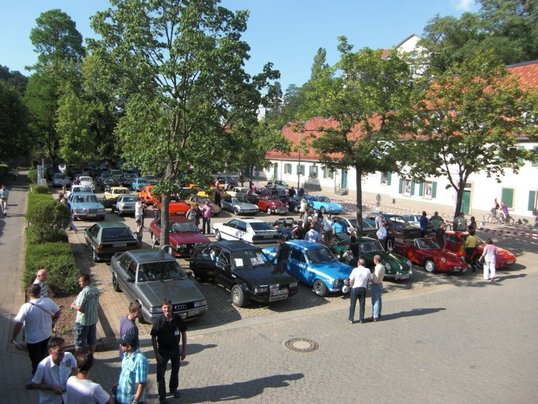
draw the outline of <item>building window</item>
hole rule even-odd
[[[322,168],[323,178],[328,178],[333,179],[334,175],[334,170],[327,168],[329,167],[323,166]]]
[[[381,175],[381,184],[384,185],[391,185],[391,172],[382,172]]]
[[[302,163],[301,165],[297,164],[297,174],[300,175],[304,175],[305,173],[305,167]]]
[[[285,164],[284,165],[284,174],[292,174],[292,164],[287,163]]]
[[[402,194],[409,196],[411,195],[412,183],[412,181],[408,179],[404,179],[403,182],[403,187]]]
[[[529,191],[528,206],[528,210],[531,211],[536,212],[538,209],[538,201],[537,194],[538,196],[538,191]]]
[[[311,165],[309,169],[309,177],[312,178],[317,178],[318,176],[318,167],[315,165]]]

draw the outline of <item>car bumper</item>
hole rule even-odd
[[[241,215],[253,215],[258,213],[259,211],[259,209],[253,210],[255,209],[251,209],[249,210],[242,210],[238,211],[238,214]]]
[[[411,278],[413,274],[412,271],[407,272],[409,273],[405,273],[387,274],[386,272],[384,277],[385,279],[396,280],[406,280]]]
[[[135,208],[127,207],[119,207],[118,210],[118,212],[125,214],[134,214],[135,210]]]
[[[79,219],[85,219],[98,220],[102,220],[105,218],[105,214],[82,213],[73,213],[74,218]]]
[[[209,307],[205,306],[184,310],[174,311],[173,314],[179,315],[184,321],[194,320],[203,316],[207,312],[208,308]],[[150,313],[142,306],[142,312],[143,318],[153,323],[154,320],[161,317],[163,313]]]

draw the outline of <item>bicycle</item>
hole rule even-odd
[[[513,225],[514,223],[514,219],[510,215],[504,216],[506,215],[502,212],[492,211],[491,213],[484,215],[483,220],[484,222],[492,224],[498,223],[501,224]]]

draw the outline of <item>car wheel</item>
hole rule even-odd
[[[239,214],[239,212],[238,208],[234,208],[233,211],[234,214],[237,215]]]
[[[432,273],[436,271],[436,267],[434,261],[430,260],[427,260],[424,265],[426,271]]]
[[[313,285],[313,290],[316,295],[321,296],[323,297],[327,295],[328,291],[327,287],[324,282],[323,282],[320,280],[316,280]]]
[[[99,262],[99,258],[97,253],[95,249],[93,247],[92,252],[92,258],[94,262]]]
[[[320,206],[320,210],[321,214],[325,214],[326,213],[326,209],[322,206],[321,208]]]
[[[231,290],[231,294],[232,302],[235,305],[239,307],[243,307],[248,303],[248,299],[240,285],[234,285]]]
[[[270,215],[272,214],[272,212],[271,208],[268,208],[267,210],[267,214]]]
[[[113,274],[112,279],[113,290],[117,292],[121,292],[121,288],[120,288],[119,284],[115,275],[114,276]]]
[[[222,240],[222,238],[221,234],[219,230],[215,230],[215,239],[218,241]]]

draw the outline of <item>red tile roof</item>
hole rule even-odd
[[[538,59],[533,61],[527,62],[514,65],[507,66],[507,69],[512,73],[519,76],[521,83],[530,87],[538,88]]]

